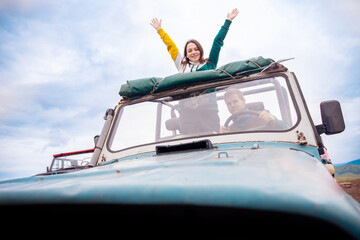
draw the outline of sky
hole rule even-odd
[[[121,85],[127,81],[145,77],[162,77],[176,73],[176,69],[164,45],[150,23],[153,17],[161,18],[164,29],[182,50],[186,40],[198,39],[208,55],[214,37],[225,20],[227,13],[234,8],[239,8],[239,14],[232,23],[220,55],[218,66],[231,62],[261,56],[277,60],[294,57],[291,61],[284,63],[298,78],[315,124],[321,124],[320,103],[327,100],[338,100],[341,104],[346,126],[344,133],[329,136],[321,135],[333,163],[348,162],[360,158],[360,69],[357,65],[360,61],[360,0],[321,0],[317,1],[271,0],[183,0],[179,1],[159,0],[148,1],[144,0],[0,0],[0,180],[30,176],[45,171],[51,162],[53,154],[92,148],[94,135],[100,134],[104,122],[103,117],[107,108],[114,108],[120,99],[118,93]]]

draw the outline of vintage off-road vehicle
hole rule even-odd
[[[278,62],[260,57],[248,60],[230,63],[215,70],[171,75],[164,78],[147,78],[129,81],[121,86],[120,94],[122,98],[116,107],[106,111],[104,127],[98,139],[90,161],[86,166],[52,169],[36,176],[0,182],[0,210],[9,214],[37,213],[65,215],[75,213],[72,217],[86,218],[91,217],[98,226],[114,217],[123,224],[164,227],[168,230],[182,228],[177,234],[226,235],[249,236],[255,238],[261,236],[283,237],[287,239],[317,237],[324,239],[336,237],[360,239],[360,205],[340,188],[325,165],[331,163],[320,161],[325,149],[320,134],[334,134],[342,132],[345,126],[339,101],[327,101],[320,104],[322,124],[314,125],[295,74]]]

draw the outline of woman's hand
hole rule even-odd
[[[238,12],[237,8],[236,8],[232,10],[232,12],[227,14],[227,19],[231,21],[238,15],[239,11]]]
[[[160,18],[160,22],[157,18],[153,18],[150,24],[151,25],[158,31],[160,29],[161,29],[162,20]]]

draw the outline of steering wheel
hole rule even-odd
[[[225,122],[224,126],[227,128],[228,128],[229,123],[235,118],[241,115],[247,114],[254,115],[258,117],[261,112],[257,111],[249,110],[242,110],[240,111],[235,113],[230,116]],[[255,127],[247,129],[248,130],[256,130],[261,129],[268,125],[270,123],[266,123]]]

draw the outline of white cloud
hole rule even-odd
[[[331,0],[331,5],[335,11],[336,11],[341,15],[347,26],[357,32],[357,34],[360,34],[360,14],[359,16],[360,8],[360,2],[357,0],[345,0],[341,1]]]

